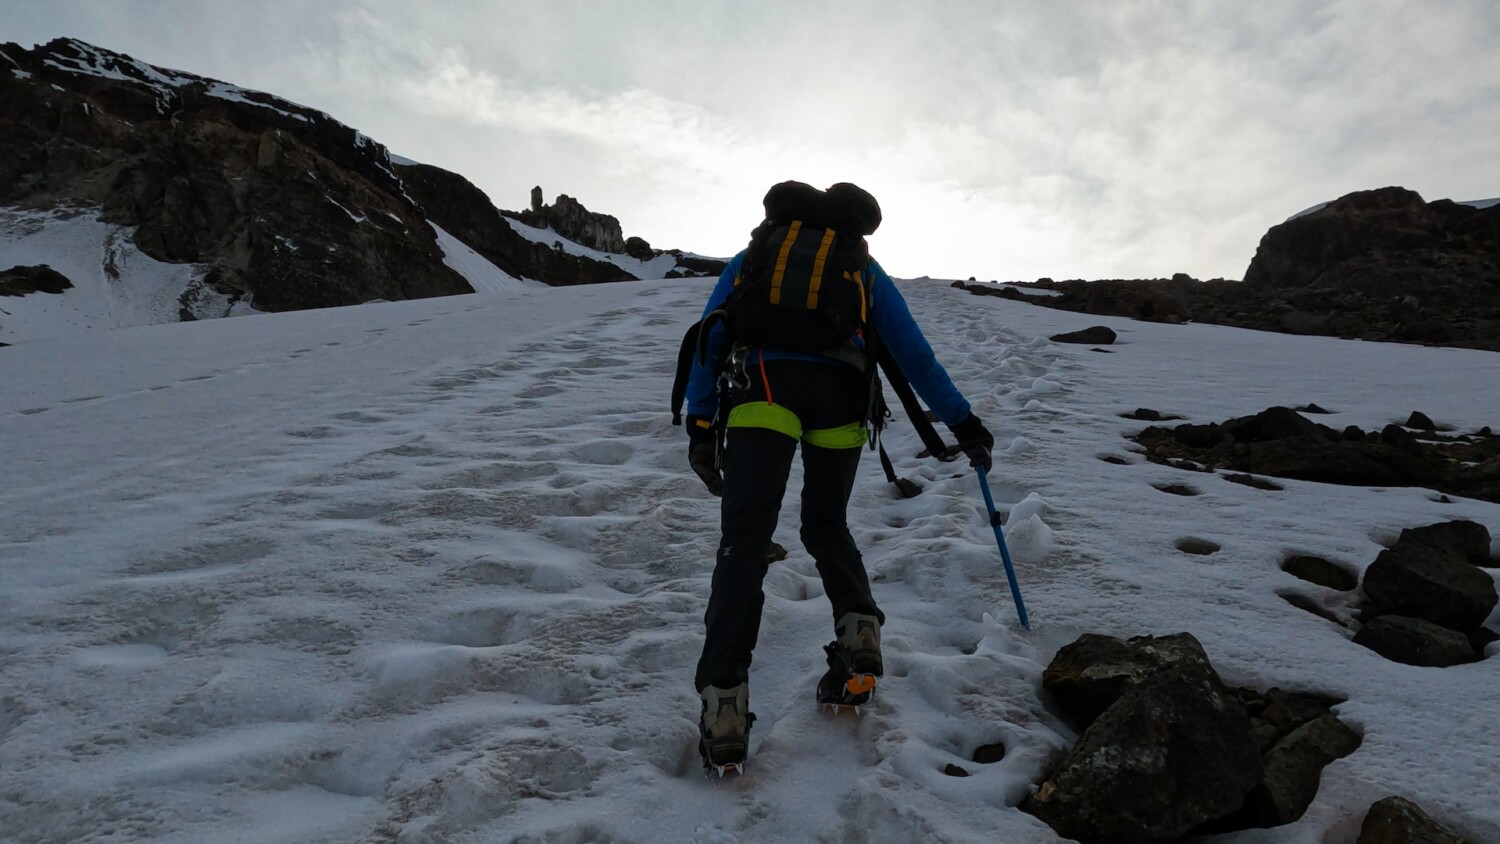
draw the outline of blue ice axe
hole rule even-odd
[[[991,524],[996,538],[1020,622],[1024,629],[1030,630],[1029,621],[1002,528],[1001,519],[995,508],[990,488],[988,484],[985,466],[979,465],[976,470]]]

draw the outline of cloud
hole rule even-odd
[[[888,220],[871,243],[893,273],[967,277],[1239,276],[1266,228],[1298,210],[1352,190],[1400,183],[1429,195],[1471,198],[1500,194],[1500,163],[1490,150],[1500,126],[1500,10],[1488,0],[1369,0],[1234,2],[1049,4],[971,0],[735,4],[730,2],[421,4],[381,0],[281,1],[253,9],[196,3],[42,4],[22,9],[20,29],[39,32],[53,25],[156,62],[219,76],[325,109],[403,153],[465,174],[504,206],[520,205],[532,184],[571,194],[657,244],[726,255],[743,244],[766,186],[783,179],[860,182],[880,197]]]

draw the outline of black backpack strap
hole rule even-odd
[[[671,398],[672,424],[679,427],[682,423],[682,408],[685,401],[686,391],[699,341],[702,323],[698,322],[689,327],[682,340],[676,364],[676,371]]]
[[[697,324],[698,332],[696,336],[696,357],[699,363],[707,363],[707,351],[712,329],[719,322],[727,322],[728,313],[723,307],[709,313]],[[725,356],[721,353],[720,357]]]
[[[882,346],[878,350],[877,358],[881,369],[885,373],[886,379],[899,399],[907,415],[922,441],[932,455],[943,462],[949,462],[954,459],[956,452],[945,442],[927,417],[926,413],[898,365],[887,349]]]

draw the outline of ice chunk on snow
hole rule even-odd
[[[1038,562],[1050,555],[1053,549],[1053,532],[1039,515],[1032,514],[1021,520],[1012,519],[1005,531],[1006,539],[1013,561],[1018,564]]]
[[[1042,514],[1047,506],[1045,502],[1037,493],[1030,493],[1021,501],[1012,506],[1009,510],[1007,520],[1013,523],[1025,520]]]

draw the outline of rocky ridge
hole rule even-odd
[[[1460,347],[1500,351],[1500,204],[1463,204],[1445,200],[1426,202],[1419,194],[1398,186],[1352,193],[1272,227],[1262,239],[1242,281],[1219,279],[1200,281],[1180,272],[1169,279],[1039,281],[1012,285],[958,284],[974,294],[999,296],[1060,309],[1170,323],[1201,322],[1296,334]],[[1061,295],[1027,295],[1026,289],[1049,290]]]
[[[1500,503],[1500,438],[1488,428],[1466,433],[1448,432],[1413,426],[1422,422],[1409,416],[1405,425],[1392,423],[1377,431],[1348,426],[1340,430],[1314,422],[1289,407],[1273,407],[1257,414],[1214,423],[1148,427],[1132,437],[1153,461],[1195,471],[1229,470],[1301,480],[1359,486],[1411,486]]]
[[[484,194],[461,177],[427,165],[395,165],[384,146],[320,111],[212,79],[156,66],[73,39],[58,39],[30,50],[13,43],[0,44],[0,208],[97,212],[104,222],[128,228],[135,246],[156,261],[203,266],[202,283],[233,302],[248,300],[256,310],[283,311],[472,292],[469,282],[449,265],[430,221],[444,228],[511,275],[552,284],[579,284],[635,278],[613,262],[571,255],[517,236]],[[713,270],[675,266],[678,276]],[[623,255],[626,242],[618,237],[607,244]],[[587,213],[574,201],[568,210]]]

